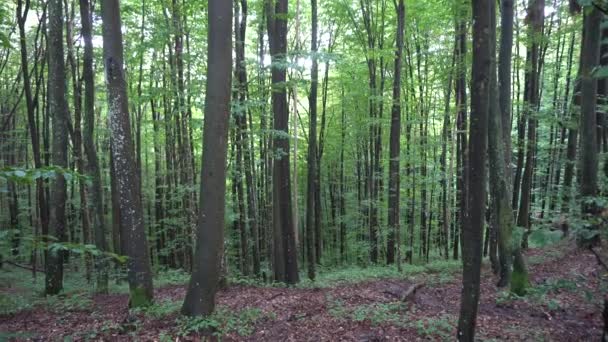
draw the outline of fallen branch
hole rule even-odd
[[[420,288],[424,287],[424,283],[416,283],[418,284],[413,284],[405,290],[400,286],[396,284],[393,284],[400,288],[400,290],[403,292],[397,293],[395,291],[387,290],[382,293],[387,294],[396,298],[403,302],[411,300],[415,294]]]

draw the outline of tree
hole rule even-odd
[[[119,0],[107,0],[102,2],[103,42],[104,60],[109,114],[111,137],[112,155],[120,206],[121,242],[121,247],[128,257],[128,277],[130,293],[129,307],[138,307],[150,305],[153,299],[153,288],[148,245],[144,226],[141,190],[136,168],[130,122],[128,97],[123,67],[123,48]]]
[[[311,82],[309,98],[309,107],[310,111],[309,126],[307,167],[308,171],[307,180],[307,186],[306,227],[306,242],[308,265],[308,277],[313,281],[315,277],[315,271],[316,257],[315,248],[316,244],[315,235],[315,228],[318,223],[315,223],[316,202],[315,200],[317,187],[315,183],[318,181],[317,156],[317,108],[318,86],[318,77],[319,75],[317,51],[318,53],[318,17],[317,0],[311,0],[312,29],[311,46],[312,59],[311,76]],[[318,240],[322,237],[316,236]]]
[[[104,215],[103,192],[101,173],[94,138],[95,116],[94,108],[95,96],[95,85],[93,65],[92,20],[92,13],[89,0],[80,0],[80,10],[82,26],[82,35],[84,42],[83,71],[83,79],[85,84],[84,105],[84,130],[83,139],[84,149],[86,156],[87,173],[92,179],[88,190],[95,244],[100,251],[107,251],[106,232],[106,228]],[[98,261],[97,266],[98,270],[97,285],[97,290],[102,293],[107,292],[108,282],[107,264],[101,256]]]
[[[67,149],[68,145],[68,106],[66,98],[66,82],[63,43],[63,8],[61,0],[50,0],[49,5],[48,49],[49,77],[49,109],[52,114],[53,132],[52,155],[52,165],[67,169],[68,165]],[[58,174],[52,185],[49,228],[49,235],[61,242],[65,241],[67,187],[64,175]],[[45,294],[50,295],[57,295],[63,288],[63,252],[49,250],[46,256],[46,279]]]
[[[492,57],[490,53],[491,39],[490,30],[491,16],[496,16],[489,1],[479,0],[472,0],[473,40],[472,93],[477,94],[471,98],[471,122],[469,140],[469,163],[467,168],[468,178],[468,205],[465,223],[462,227],[462,235],[463,283],[457,335],[457,341],[474,341],[476,320],[479,300],[481,266],[482,252],[482,236],[485,219],[486,177],[486,164],[488,117],[490,106],[490,69]]]
[[[272,60],[272,105],[274,116],[273,146],[274,150],[273,171],[273,228],[274,254],[273,258],[274,276],[276,281],[294,284],[299,281],[295,235],[292,212],[292,207],[289,148],[288,121],[289,117],[285,83],[286,77],[287,20],[288,6],[288,0],[277,0],[273,9],[272,0],[265,0],[270,49]]]
[[[492,66],[492,87],[491,106],[488,130],[490,169],[490,178],[493,218],[492,224],[495,224],[498,232],[498,249],[500,265],[498,287],[508,286],[511,282],[512,267],[517,281],[511,289],[521,295],[527,285],[527,273],[519,245],[512,243],[512,233],[514,225],[514,219],[511,205],[512,188],[511,190],[512,178],[510,169],[511,159],[511,67],[512,54],[514,3],[510,0],[502,0],[501,5],[501,29],[500,52],[498,67],[498,84],[495,84],[495,74]],[[495,21],[490,29],[495,36],[496,28]]]
[[[208,9],[209,17],[207,65],[215,67],[208,69],[203,144],[200,209],[193,271],[182,308],[182,313],[189,316],[210,315],[215,308],[215,298],[220,278],[220,266],[223,254],[225,199],[225,189],[228,129],[229,122],[232,67],[231,59],[232,40],[231,31],[233,1],[210,0]]]
[[[580,195],[584,197],[595,197],[598,192],[598,155],[597,132],[597,119],[596,115],[597,93],[598,86],[597,81],[593,74],[594,68],[599,64],[600,52],[600,24],[602,20],[602,13],[593,5],[585,8],[584,13],[584,30],[583,47],[581,51],[581,66],[580,70],[581,98],[580,134],[581,134],[579,167],[580,169]],[[591,206],[583,204],[583,213],[592,214],[596,210]],[[584,198],[583,203],[588,202]]]
[[[392,264],[395,260],[395,245],[397,245],[397,257],[399,257],[400,239],[399,235],[400,227],[400,147],[401,125],[401,75],[403,48],[404,42],[405,8],[403,0],[399,0],[399,4],[396,4],[397,21],[396,57],[395,55],[393,90],[393,103],[391,113],[391,122],[389,154],[389,179],[388,216],[389,234],[387,242],[387,264]],[[397,260],[398,264],[401,260]]]
[[[530,40],[527,54],[526,81],[524,96],[524,113],[528,123],[527,132],[527,141],[525,159],[525,164],[521,181],[521,191],[517,221],[517,226],[530,230],[530,213],[533,179],[536,159],[537,137],[537,129],[538,121],[536,114],[540,106],[540,77],[541,71],[540,54],[540,50],[543,33],[545,0],[530,0],[527,20],[529,24],[528,32],[528,36]],[[523,247],[527,246],[527,232],[524,236]],[[516,177],[516,191],[518,186],[518,177]],[[515,191],[514,196],[519,195]]]

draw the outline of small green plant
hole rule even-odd
[[[47,307],[51,311],[59,313],[67,311],[87,311],[92,308],[93,302],[90,298],[88,294],[84,293],[71,293],[63,295],[46,297],[41,303],[43,305]]]
[[[140,308],[132,309],[132,312],[137,314],[140,313],[147,317],[151,318],[158,319],[164,318],[172,314],[177,312],[181,306],[181,302],[177,301],[166,300],[161,302],[156,302],[149,306]]]
[[[352,320],[358,322],[369,321],[373,326],[377,326],[387,324],[398,326],[405,326],[406,319],[404,314],[405,310],[405,304],[401,302],[381,303],[366,304],[357,306],[352,309],[348,308],[341,299],[334,299],[328,296],[327,301],[329,314],[334,317],[345,320]]]
[[[509,291],[503,291],[499,292],[496,298],[496,305],[499,306],[504,306],[512,303],[516,300],[520,298],[520,297],[513,293]]]
[[[264,317],[264,313],[259,308],[250,308],[244,309],[239,312],[235,312],[226,308],[221,308],[209,317],[184,317],[177,319],[179,335],[183,336],[187,336],[193,333],[209,332],[218,337],[221,337],[229,333],[235,333],[241,336],[247,336],[252,334],[255,323]]]
[[[20,295],[12,294],[0,294],[0,315],[4,315],[13,314],[25,310],[30,309],[33,305],[31,301],[27,298]]]
[[[446,314],[441,316],[431,318],[427,318],[419,320],[415,322],[415,327],[419,335],[426,337],[439,337],[443,340],[448,340],[452,335],[453,331],[455,328],[455,318],[451,315]]]

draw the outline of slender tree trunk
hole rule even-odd
[[[67,154],[68,142],[68,123],[69,117],[65,86],[66,80],[63,45],[63,19],[62,0],[50,0],[49,7],[48,55],[49,61],[49,109],[52,114],[53,129],[52,164],[63,168],[68,168],[68,158]],[[63,175],[59,174],[52,183],[49,229],[49,235],[61,242],[65,241],[66,215],[65,209],[67,197],[67,188],[66,181]],[[46,283],[45,291],[46,295],[57,295],[63,288],[63,253],[48,251],[46,261]]]
[[[117,0],[107,0],[102,3],[104,58],[106,82],[108,93],[108,103],[110,119],[110,127],[116,182],[120,203],[121,240],[125,242],[121,247],[128,257],[128,276],[130,291],[130,307],[139,307],[151,304],[153,297],[152,275],[143,217],[141,190],[135,166],[126,84],[123,67],[123,48],[121,28],[120,8]]]
[[[393,264],[395,261],[395,253],[400,247],[400,208],[399,204],[400,200],[400,147],[401,125],[401,74],[404,39],[405,13],[404,0],[400,0],[395,9],[397,14],[397,28],[396,51],[394,66],[393,101],[391,113],[391,119],[389,157],[389,171],[388,224],[389,228],[387,244],[387,264]],[[400,260],[396,261],[400,266]]]
[[[38,120],[36,116],[36,106],[38,87],[36,90],[36,99],[33,94],[29,74],[29,69],[25,25],[30,4],[30,0],[25,0],[25,8],[22,0],[17,1],[17,22],[19,27],[20,43],[20,55],[26,106],[29,135],[31,140],[34,163],[34,167],[38,169],[43,168],[43,163],[41,155],[40,138],[40,133],[38,127]],[[36,179],[36,195],[38,203],[38,211],[40,219],[41,232],[44,237],[49,234],[49,211],[44,186],[44,182],[42,178]],[[46,17],[44,13],[41,21],[43,24]],[[37,70],[36,64],[33,69]]]
[[[527,229],[522,242],[522,247],[527,248],[527,238],[531,225],[530,219],[531,213],[531,202],[533,179],[536,161],[537,137],[537,130],[538,120],[536,116],[540,103],[540,48],[543,31],[545,0],[530,0],[530,6],[528,14],[530,44],[528,48],[528,64],[526,72],[526,90],[524,95],[525,116],[528,122],[526,152],[524,169],[522,177],[521,190],[517,222],[517,226]]]
[[[468,145],[467,132],[468,128],[467,119],[467,84],[466,80],[467,66],[466,62],[467,50],[467,27],[465,19],[461,17],[457,25],[457,75],[455,80],[456,106],[458,111],[456,124],[457,136],[457,197],[458,209],[456,217],[455,231],[453,235],[453,258],[458,259],[462,241],[460,238],[462,234],[462,228],[464,227],[467,208],[467,179],[466,168],[468,164]],[[459,12],[459,15],[463,16],[465,15]]]
[[[231,24],[232,20],[232,1],[213,0],[209,1],[209,17],[207,65],[214,65],[208,70],[207,81],[203,150],[201,180],[201,203],[193,272],[182,308],[182,313],[189,316],[210,315],[215,308],[215,298],[220,278],[220,266],[223,254],[225,199],[225,185],[228,130],[230,111],[230,103],[232,64],[231,58],[232,50]]]
[[[84,150],[86,157],[86,170],[91,179],[88,192],[92,226],[96,248],[103,252],[107,250],[105,217],[104,216],[103,191],[100,168],[94,140],[95,114],[94,110],[95,100],[95,86],[93,64],[92,23],[92,12],[88,0],[80,0],[80,9],[82,28],[82,35],[84,43],[83,70],[83,80],[85,85],[84,98],[84,129],[83,140]],[[97,291],[101,293],[106,293],[108,289],[108,267],[105,257],[99,257],[96,262],[97,274]]]
[[[318,27],[317,0],[311,0],[312,29],[311,48],[312,55],[311,84],[309,99],[309,107],[310,111],[309,126],[308,151],[307,165],[308,169],[307,184],[306,230],[307,260],[308,258],[308,276],[311,280],[315,280],[315,267],[316,261],[315,248],[316,244],[315,239],[315,207],[316,201],[315,199],[317,187],[315,183],[317,179],[317,114],[318,78],[318,60],[316,55],[318,51],[318,42],[317,44]]]
[[[460,316],[458,325],[457,340],[470,342],[474,341],[480,286],[482,234],[485,220],[486,180],[486,164],[488,117],[490,106],[490,67],[492,58],[490,54],[491,38],[490,31],[491,17],[495,15],[492,4],[488,1],[480,0],[473,0],[472,4],[473,12],[473,56],[472,79],[472,93],[476,94],[471,101],[470,156],[467,172],[469,176],[468,191],[468,207],[466,219],[467,224],[463,226],[463,283],[461,299]]]

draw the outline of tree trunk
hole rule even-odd
[[[404,38],[405,14],[404,0],[400,0],[395,9],[397,13],[397,28],[396,51],[394,66],[393,101],[391,113],[391,120],[389,152],[389,170],[388,223],[389,228],[387,244],[387,264],[393,264],[395,261],[395,253],[400,247],[400,208],[399,204],[400,200],[400,148],[401,124],[401,75]],[[400,259],[396,262],[400,265]]]
[[[226,161],[230,103],[232,64],[231,60],[232,48],[231,26],[232,22],[232,1],[212,0],[209,3],[209,20],[207,65],[215,65],[208,70],[206,99],[201,181],[201,202],[193,271],[182,309],[183,314],[191,316],[203,315],[208,316],[213,312],[215,305],[215,298],[220,278],[220,266],[223,254],[224,233]]]
[[[95,100],[95,86],[93,64],[92,23],[92,12],[88,0],[80,0],[80,9],[82,28],[82,35],[84,43],[83,70],[83,80],[85,85],[84,100],[84,129],[83,140],[84,150],[86,157],[86,170],[91,179],[88,192],[89,200],[88,202],[91,210],[92,229],[94,234],[94,239],[97,249],[103,252],[107,250],[105,218],[104,220],[103,189],[101,175],[97,153],[94,140],[95,114],[94,110]],[[97,291],[101,293],[106,293],[108,289],[108,267],[105,257],[101,257],[96,260],[97,276]]]
[[[120,9],[118,0],[110,0],[102,2],[103,37],[104,47],[104,59],[110,121],[110,127],[116,182],[120,204],[121,241],[125,242],[121,247],[128,257],[128,276],[130,291],[130,307],[139,307],[151,304],[153,297],[152,276],[145,229],[144,225],[141,192],[135,162],[129,114],[126,84],[123,67],[123,48],[121,28]]]
[[[495,16],[492,5],[489,1],[479,0],[473,0],[472,4],[473,12],[473,56],[472,79],[472,93],[476,94],[471,101],[470,156],[467,172],[469,176],[468,191],[468,207],[467,214],[463,228],[463,282],[457,340],[470,342],[474,341],[480,286],[482,234],[485,220],[486,180],[486,164],[488,117],[490,106],[490,67],[492,58],[490,54],[491,39],[490,30],[491,16]]]
[[[545,0],[530,0],[530,5],[528,15],[530,44],[528,48],[528,65],[526,69],[526,83],[524,97],[525,117],[528,122],[525,164],[522,177],[521,190],[517,222],[517,226],[527,229],[522,242],[522,247],[527,248],[527,237],[531,228],[530,218],[532,189],[533,185],[533,179],[536,161],[537,135],[537,130],[538,120],[535,115],[539,109],[540,103],[540,76],[541,72],[540,51],[541,41],[543,33]]]
[[[67,154],[68,142],[68,108],[65,85],[66,81],[63,45],[63,19],[62,0],[50,0],[49,7],[48,50],[49,66],[49,110],[52,114],[53,132],[52,157],[52,165],[64,168],[68,168],[68,158]],[[66,214],[65,209],[67,197],[67,191],[66,180],[62,174],[58,174],[52,183],[49,229],[49,235],[61,242],[65,241]],[[45,294],[50,295],[56,295],[63,289],[63,254],[48,250],[46,262],[46,281]]]
[[[286,79],[286,71],[285,67],[287,44],[287,24],[288,0],[278,0],[274,9],[270,0],[266,0],[267,21],[271,54],[273,63],[272,68],[272,81],[273,85],[272,102],[274,117],[274,130],[273,145],[275,158],[273,162],[273,203],[274,277],[276,281],[294,284],[299,281],[295,235],[293,220],[290,171],[290,153],[288,132],[289,128],[288,122],[289,117],[285,83]]]
[[[317,180],[317,109],[318,84],[318,60],[316,55],[318,51],[318,46],[317,42],[318,30],[317,0],[311,0],[312,29],[311,48],[312,55],[311,84],[309,99],[310,116],[309,121],[308,155],[307,162],[308,173],[307,180],[307,196],[306,219],[306,238],[308,266],[308,276],[311,280],[315,280],[315,271],[316,257],[315,248],[316,244],[315,239],[315,207],[316,201],[315,199],[317,187],[315,183]],[[317,235],[317,240],[321,237]]]
[[[594,205],[587,205],[587,200],[592,197],[598,195],[598,158],[596,105],[597,103],[597,80],[592,74],[595,67],[599,64],[600,42],[600,25],[603,16],[600,11],[593,6],[590,6],[584,10],[584,31],[583,46],[581,54],[581,72],[580,76],[581,88],[581,105],[580,130],[581,137],[580,148],[580,157],[579,161],[580,175],[579,183],[580,189],[580,194],[583,198],[583,206],[582,211],[586,214],[592,214],[595,210]]]

